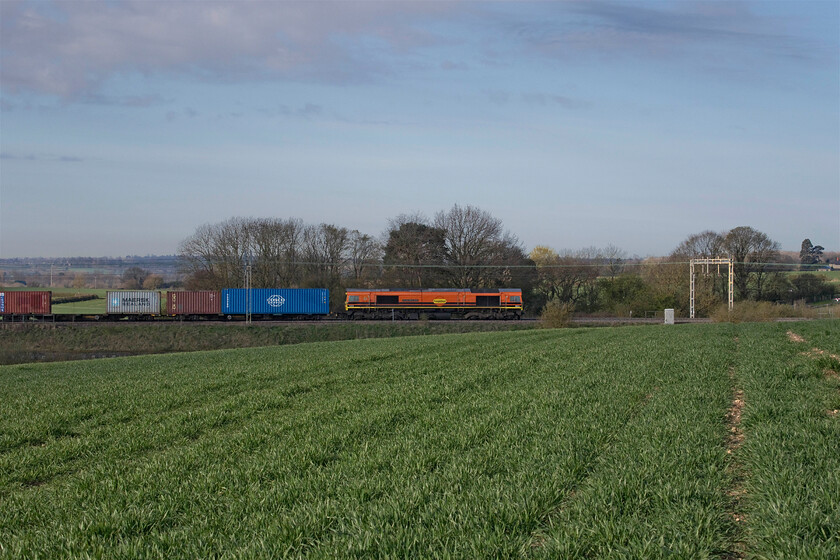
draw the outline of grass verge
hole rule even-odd
[[[472,332],[503,331],[535,328],[531,322],[491,322],[481,323],[420,321],[413,323],[355,323],[291,324],[266,326],[256,324],[249,326],[240,323],[227,325],[206,325],[198,323],[151,324],[138,323],[120,324],[94,324],[78,325],[57,323],[39,324],[9,324],[0,329],[0,364],[59,361],[150,354],[285,345],[313,342]]]

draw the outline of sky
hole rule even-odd
[[[690,234],[749,225],[796,252],[806,237],[829,250],[840,250],[840,5],[835,1],[502,2],[390,1],[59,1],[0,0],[0,258],[171,254],[200,226],[238,217],[299,218],[309,224],[330,223],[379,237],[397,215],[420,213],[430,218],[456,204],[475,206],[501,219],[527,250],[541,244],[559,250],[612,245],[634,256],[666,255]]]

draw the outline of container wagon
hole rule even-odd
[[[270,318],[276,316],[282,316],[286,318],[304,318],[329,315],[329,290],[317,288],[315,289],[226,289],[221,291],[222,302],[221,311],[228,319],[249,314],[256,318]]]
[[[51,315],[51,291],[0,291],[0,316],[4,320],[9,320],[13,321],[17,318],[32,317],[40,317]]]

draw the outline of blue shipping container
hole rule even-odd
[[[258,315],[286,315],[290,314],[325,315],[329,313],[329,289],[223,289],[222,294],[222,313],[232,315],[244,315],[247,311],[250,291],[250,313]]]

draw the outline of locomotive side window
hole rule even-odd
[[[510,302],[513,303],[521,303],[521,297],[519,296],[511,296],[510,298]]]
[[[356,295],[352,295],[348,296],[348,302],[351,303],[358,303],[360,300],[360,296]]]

